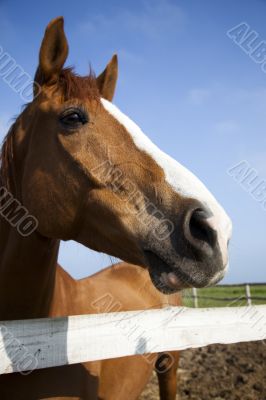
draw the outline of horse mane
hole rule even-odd
[[[0,155],[0,186],[5,188],[9,190],[11,189],[10,174],[10,166],[12,162],[13,156],[13,136],[15,123],[13,123],[9,129],[3,141],[1,150]]]
[[[75,73],[72,67],[70,67],[62,70],[59,76],[57,84],[62,92],[64,101],[76,98],[83,100],[87,99],[99,101],[100,96],[95,75],[91,68],[88,76],[83,77]],[[3,186],[10,190],[10,176],[13,157],[13,143],[16,120],[11,126],[6,135],[3,141],[0,153],[0,186]],[[22,107],[25,110],[31,104],[29,103]]]

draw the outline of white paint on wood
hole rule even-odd
[[[76,316],[61,318],[12,321],[0,323],[1,330],[0,339],[0,373],[9,373],[15,371],[23,370],[23,365],[18,365],[17,361],[22,348],[37,359],[37,368],[43,368],[88,361],[106,359],[139,354],[176,350],[199,347],[215,343],[231,343],[266,339],[266,306],[262,306],[227,308],[197,309],[177,307],[170,307],[165,309]]]

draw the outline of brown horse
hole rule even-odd
[[[63,27],[63,18],[57,18],[48,25],[40,48],[39,65],[35,76],[34,97],[15,121],[4,142],[1,155],[0,220],[0,320],[43,317],[51,315],[52,300],[57,301],[54,292],[59,241],[73,239],[92,249],[110,254],[131,263],[147,268],[154,285],[165,294],[190,286],[200,287],[215,283],[225,275],[228,258],[228,243],[231,233],[231,222],[222,208],[201,182],[191,173],[152,144],[137,126],[111,103],[115,88],[117,75],[117,59],[115,55],[102,74],[97,79],[91,74],[86,77],[79,77],[69,69],[63,69],[68,53],[68,46]]]
[[[1,394],[1,399],[34,400],[48,398],[81,398],[85,400],[99,399],[112,400],[136,400],[147,383],[155,364],[159,383],[161,400],[172,400],[176,399],[177,378],[176,373],[178,365],[178,352],[173,352],[166,355],[148,354],[144,356],[136,356],[86,363],[82,365],[75,365],[34,371],[27,376],[23,376],[18,373],[0,377],[0,387],[1,379],[5,379],[5,384]],[[92,276],[78,281],[73,279],[61,268],[57,268],[55,291],[55,299],[52,303],[51,316],[62,316],[115,311],[141,310],[181,304],[180,294],[165,295],[154,288],[150,281],[147,271],[134,265],[121,263],[107,268]],[[124,333],[132,340],[141,334],[134,325],[134,335],[130,326]]]

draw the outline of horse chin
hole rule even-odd
[[[154,253],[150,251],[145,251],[145,257],[147,261],[149,274],[152,282],[157,289],[164,294],[172,294],[186,288],[191,287],[190,279],[182,272],[178,268],[173,268],[158,256]]]
[[[183,288],[179,287],[173,287],[169,285],[167,281],[163,276],[163,273],[161,276],[157,276],[159,275],[153,273],[149,267],[149,269],[150,279],[157,290],[166,295],[172,294],[177,292]]]

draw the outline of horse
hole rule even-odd
[[[145,136],[141,129],[112,103],[118,74],[118,62],[115,54],[102,73],[97,78],[92,72],[83,78],[69,68],[64,67],[68,53],[68,44],[64,30],[64,21],[61,16],[48,23],[40,48],[39,61],[34,80],[32,101],[27,104],[10,129],[2,145],[0,175],[0,249],[0,320],[11,320],[46,317],[51,315],[52,301],[57,302],[55,288],[57,262],[60,240],[74,240],[93,250],[105,253],[146,269],[154,286],[163,293],[170,294],[187,287],[203,287],[218,282],[226,273],[228,262],[228,243],[231,236],[232,226],[231,220],[218,202],[199,179],[187,169],[160,150]],[[121,143],[126,151],[120,151]]]
[[[172,400],[176,399],[177,383],[177,372],[179,356],[178,351],[165,354],[147,354],[143,356],[136,356],[85,363],[81,365],[73,365],[34,371],[26,377],[18,373],[6,376],[5,389],[2,393],[1,399],[38,400],[46,398],[53,399],[72,399],[81,398],[85,400],[97,399],[114,400],[137,400],[148,381],[155,366],[158,379],[161,400]],[[160,292],[151,284],[147,270],[142,269],[137,266],[124,263],[120,263],[109,267],[89,277],[79,280],[75,280],[59,266],[57,267],[55,288],[56,301],[52,301],[51,316],[61,316],[120,311],[141,310],[181,305],[181,295],[178,293],[167,295]],[[135,332],[132,338],[132,326],[123,333],[131,340],[135,340],[142,332],[133,327]]]

